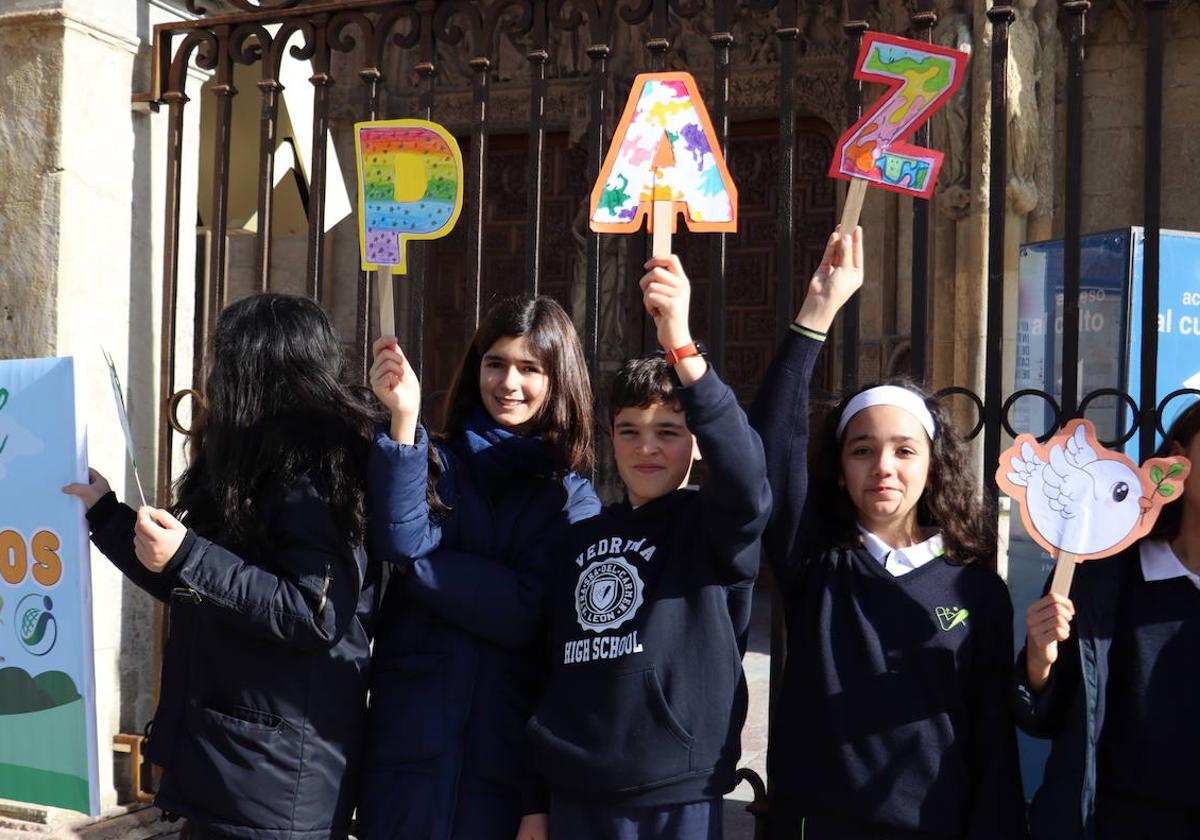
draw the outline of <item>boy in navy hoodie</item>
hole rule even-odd
[[[550,788],[550,837],[565,840],[720,840],[722,796],[733,788],[748,695],[741,665],[762,535],[771,507],[762,445],[732,393],[697,351],[688,328],[690,286],[676,256],[649,262],[640,286],[666,356],[630,360],[615,379],[608,407],[615,458],[628,499],[570,528],[550,592],[552,669],[547,691],[528,727],[536,762]],[[693,461],[703,455],[709,474],[701,489],[686,487]]]

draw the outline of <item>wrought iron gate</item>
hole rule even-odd
[[[200,0],[187,0],[196,19],[155,29],[153,101],[166,106],[169,120],[162,341],[158,500],[168,499],[172,434],[187,432],[174,417],[185,391],[175,381],[176,319],[182,222],[179,214],[187,72],[191,63],[212,72],[216,139],[212,148],[213,190],[208,216],[207,276],[197,314],[197,336],[206,336],[228,296],[226,265],[232,105],[235,65],[257,66],[261,104],[255,277],[259,289],[268,289],[272,260],[272,196],[283,61],[307,61],[312,68],[313,138],[306,207],[308,224],[305,288],[320,300],[326,295],[326,139],[330,131],[331,85],[361,85],[358,119],[417,116],[439,121],[439,73],[448,54],[470,70],[470,119],[465,131],[467,191],[456,262],[465,274],[458,340],[474,333],[480,314],[490,244],[486,242],[490,150],[524,150],[523,220],[508,220],[523,241],[523,290],[534,293],[547,287],[547,202],[560,199],[548,185],[547,164],[560,152],[544,118],[556,47],[567,35],[584,45],[579,87],[587,96],[581,183],[589,186],[598,173],[612,121],[618,28],[634,28],[644,36],[641,52],[620,57],[643,71],[687,64],[672,36],[684,21],[705,20],[712,70],[707,99],[722,145],[737,159],[737,127],[731,128],[731,86],[737,77],[733,50],[749,21],[770,21],[778,73],[773,140],[760,131],[755,143],[775,143],[774,276],[784,280],[772,294],[773,317],[756,318],[780,335],[795,313],[797,281],[806,279],[812,257],[797,249],[797,207],[809,200],[817,218],[832,221],[836,195],[831,181],[815,199],[797,195],[797,149],[820,138],[803,124],[796,83],[802,15],[824,4],[822,0],[347,0],[303,3],[299,0],[222,0],[229,13],[210,13]],[[1143,458],[1150,453],[1164,405],[1156,401],[1156,378],[1165,0],[1144,0],[1139,4],[1146,30],[1144,212],[1145,254],[1140,393],[1133,396],[1111,388],[1080,395],[1078,378],[1083,122],[1083,71],[1085,28],[1092,2],[1069,0],[1058,5],[1066,52],[1065,288],[1061,400],[1043,390],[1003,394],[1002,375],[1009,35],[1017,4],[990,2],[991,149],[985,378],[982,395],[963,385],[942,390],[971,400],[978,412],[972,436],[982,435],[985,466],[996,463],[1004,434],[1015,435],[1008,415],[1017,399],[1040,398],[1052,407],[1054,421],[1044,437],[1104,395],[1122,399],[1136,418],[1120,442],[1139,432]],[[850,74],[863,35],[881,5],[904,5],[910,36],[929,40],[938,20],[933,0],[845,0],[840,16],[845,40],[845,117],[852,121],[861,110],[863,91]],[[928,202],[915,200],[912,229],[911,374],[920,381],[929,378],[930,219]],[[490,110],[501,36],[524,48],[528,80],[528,120],[520,136],[496,139]],[[727,325],[730,236],[722,234],[685,241],[684,248],[703,252],[707,337],[714,356],[729,364]],[[426,321],[438,309],[429,292],[436,246],[414,242],[401,314],[415,365],[427,364]],[[603,247],[602,236],[586,231],[582,248],[582,332],[592,374],[598,373]],[[859,303],[856,297],[841,319],[840,381],[847,386],[859,381]],[[360,363],[367,361],[372,287],[358,272],[354,340]],[[400,93],[412,103],[409,113],[388,112]],[[994,503],[998,490],[985,468],[984,492]],[[456,304],[436,315],[443,322],[454,317]],[[199,381],[202,357],[194,355],[194,381]],[[766,795],[761,780],[753,780],[760,799]],[[929,146],[927,127],[916,141]],[[402,65],[404,76],[387,74]]]

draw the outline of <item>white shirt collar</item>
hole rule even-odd
[[[866,529],[860,524],[855,523],[863,537],[863,545],[877,562],[893,576],[898,577],[920,567],[931,560],[944,555],[944,541],[940,532],[915,545],[900,549],[894,549],[877,536]]]
[[[1139,546],[1140,564],[1143,577],[1146,582],[1168,580],[1180,577],[1187,577],[1195,586],[1200,587],[1200,576],[1186,568],[1172,550],[1168,542],[1157,540],[1142,540]]]

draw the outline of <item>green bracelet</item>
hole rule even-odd
[[[824,342],[828,334],[818,331],[793,323],[789,326],[791,330],[801,335],[820,342]]]

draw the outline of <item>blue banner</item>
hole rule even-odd
[[[64,484],[87,480],[84,429],[78,418],[74,359],[58,358],[0,362],[0,798],[98,814],[97,759],[89,550],[81,502],[60,492]]]

